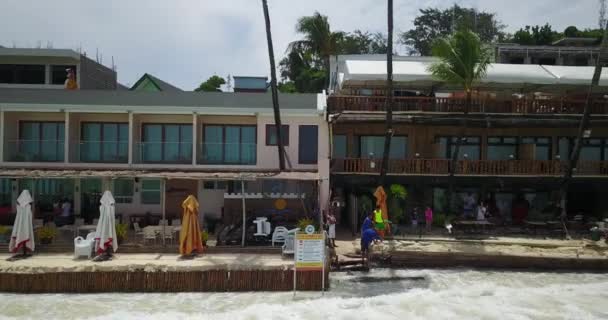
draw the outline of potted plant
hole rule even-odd
[[[207,246],[208,236],[209,238],[208,232],[204,230],[200,231],[202,244],[205,248]]]
[[[57,232],[56,228],[52,227],[44,226],[46,227],[42,227],[37,230],[37,235],[40,240],[41,245],[42,244],[48,244],[52,243],[52,241],[57,234]]]
[[[0,243],[7,243],[9,239],[9,233],[10,229],[8,227],[4,226],[0,226]]]
[[[119,245],[123,243],[127,238],[128,224],[117,224],[116,227],[116,231],[117,241]]]

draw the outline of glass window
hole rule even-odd
[[[561,160],[564,161],[568,160],[570,155],[571,149],[571,142],[570,138],[565,137],[561,137],[560,139],[559,137],[558,149],[558,153],[560,157]]]
[[[269,146],[276,146],[277,144],[276,128],[275,125],[268,124],[267,126],[266,124],[266,145]],[[283,142],[283,146],[288,146],[289,144],[289,126],[287,125],[282,125],[281,128],[281,137]]]
[[[3,207],[11,207],[12,203],[12,183],[11,179],[5,178],[0,178],[0,206]]]
[[[503,160],[518,159],[518,149],[517,138],[511,137],[488,137],[487,160]]]
[[[378,159],[382,158],[383,154],[385,140],[385,136],[359,136],[359,156],[362,158],[373,158]],[[403,136],[392,136],[389,154],[389,159],[405,159],[407,154],[407,137]]]
[[[83,123],[81,126],[81,134],[82,138],[80,144],[80,153],[81,161],[90,162],[96,161],[111,162],[126,162],[128,159],[128,123]]]
[[[143,162],[160,162],[183,163],[189,163],[192,159],[192,124],[145,124],[143,127]]]
[[[585,139],[583,143],[580,154],[579,159],[582,160],[594,161],[598,161],[602,160],[602,149],[603,139]]]
[[[552,159],[552,154],[551,138],[543,137],[525,137],[521,139],[521,144],[528,144],[535,145],[535,160],[548,160]]]
[[[347,156],[347,136],[345,135],[334,135],[333,138],[333,150],[332,154],[333,158],[346,158]]]
[[[141,204],[161,204],[161,180],[141,180]]]
[[[465,137],[462,139],[458,159],[462,160],[466,158],[472,160],[480,160],[480,137]],[[447,159],[451,159],[457,142],[458,137],[439,137],[440,149],[441,154]]]
[[[74,72],[75,78],[77,75],[76,66],[74,65],[55,65],[51,66],[51,83],[57,85],[63,85],[65,82],[67,78],[67,69],[72,69]]]
[[[301,164],[317,164],[318,160],[318,126],[314,125],[300,125],[299,128],[298,161]]]
[[[256,126],[250,126],[208,125],[204,127],[203,134],[202,162],[208,164],[239,164],[252,165],[256,163],[257,154],[256,143],[257,137]]]
[[[62,201],[64,199],[73,200],[74,192],[74,181],[71,179],[21,179],[19,182],[19,193],[26,189],[30,191],[36,203],[38,209],[44,212],[52,212],[54,203]]]
[[[134,192],[134,183],[133,179],[113,179],[113,190],[114,196],[116,203],[132,203],[132,200]]]
[[[0,83],[27,84],[45,84],[45,65],[22,65],[6,64],[4,65],[0,65]]]
[[[26,161],[39,161],[54,162],[63,161],[64,157],[64,136],[65,134],[63,122],[20,122],[20,141],[18,146],[20,155]]]

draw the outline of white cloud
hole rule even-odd
[[[3,0],[0,5],[0,45],[11,46],[14,40],[18,46],[34,46],[39,41],[51,41],[55,47],[83,48],[90,55],[94,55],[97,47],[102,54],[104,63],[108,65],[113,55],[118,66],[119,80],[124,83],[133,83],[143,72],[148,72],[189,91],[211,75],[265,75],[269,73],[263,14],[260,0],[228,0],[222,1],[200,0],[117,0],[95,1],[63,0],[44,1],[28,0]],[[276,59],[281,58],[288,43],[297,38],[294,26],[299,17],[318,11],[329,16],[332,28],[347,31],[357,30],[384,31],[386,27],[386,2],[378,0],[311,0],[305,1],[269,0]],[[582,28],[597,26],[597,0],[534,0],[461,0],[456,3],[498,13],[499,18],[513,31],[523,26],[550,23],[559,31],[572,24]],[[395,0],[395,29],[401,31],[408,30],[419,9],[433,6],[450,7],[454,2],[442,0]]]

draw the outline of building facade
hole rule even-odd
[[[555,194],[574,143],[585,101],[571,98],[587,90],[593,71],[592,67],[556,67],[491,65],[486,78],[479,83],[469,112],[455,172],[455,190],[458,195],[448,205],[446,194],[450,182],[448,178],[450,161],[457,139],[461,136],[465,101],[461,92],[432,78],[426,69],[432,60],[398,57],[394,63],[393,132],[387,182],[405,186],[408,192],[405,204],[388,209],[394,223],[406,223],[415,207],[432,206],[437,214],[462,211],[463,197],[470,192],[478,202],[484,200],[491,203],[494,212],[507,221],[511,220],[511,210],[521,196],[530,204],[530,215],[554,214],[548,209],[556,203]],[[332,155],[331,160],[332,190],[346,205],[341,218],[355,233],[361,220],[361,215],[371,209],[374,199],[371,194],[377,184],[384,146],[386,110],[385,96],[386,62],[380,56],[332,57],[332,85],[328,99],[328,115],[332,137]],[[592,133],[585,141],[568,200],[568,213],[572,215],[602,216],[608,208],[602,201],[608,182],[608,103],[603,97],[608,84],[602,76],[601,87],[595,94],[592,107]]]
[[[117,75],[115,70],[93,60],[84,55],[69,49],[14,48],[0,48],[0,88],[59,89],[63,89],[67,74],[66,69],[75,70],[76,80],[80,89],[103,90],[117,90]]]
[[[66,198],[73,203],[75,214],[91,219],[98,213],[98,198],[104,190],[112,190],[117,200],[116,211],[125,222],[130,216],[146,214],[164,214],[169,217],[181,214],[181,201],[189,194],[198,195],[201,218],[218,219],[230,214],[241,214],[242,182],[245,187],[250,209],[263,208],[271,209],[273,200],[285,198],[293,211],[300,212],[300,197],[311,207],[323,206],[329,191],[329,152],[328,127],[324,117],[323,98],[313,95],[280,95],[285,146],[290,172],[278,176],[278,159],[271,97],[267,95],[239,93],[155,92],[87,90],[70,91],[57,90],[0,89],[0,172],[0,187],[4,206],[14,206],[16,197],[25,188],[33,192],[39,212],[51,210],[54,203]]]

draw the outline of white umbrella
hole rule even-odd
[[[96,230],[95,238],[96,242],[96,252],[99,254],[106,252],[110,246],[114,252],[118,249],[115,222],[115,200],[110,191],[105,191],[100,201],[100,215],[98,224]]]
[[[28,190],[23,190],[17,200],[17,213],[12,231],[9,247],[9,251],[12,253],[16,253],[23,248],[24,253],[30,252],[34,251],[35,247],[34,235],[32,219],[32,210],[31,205],[33,200]]]

